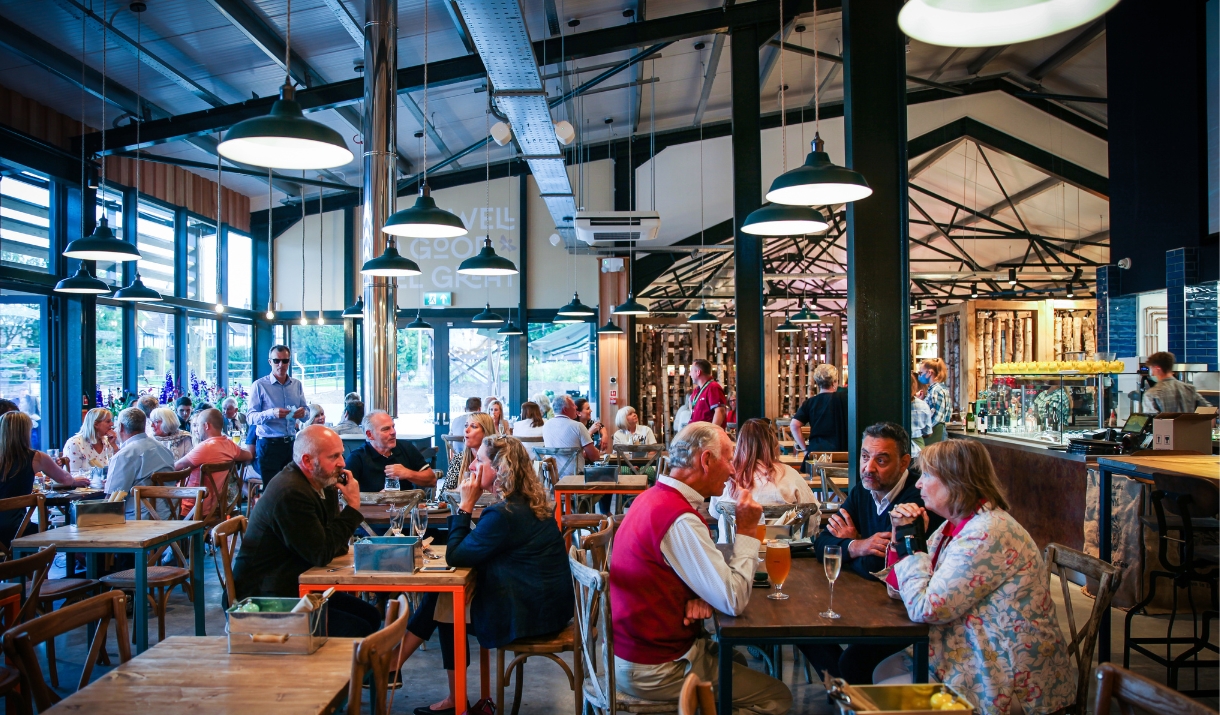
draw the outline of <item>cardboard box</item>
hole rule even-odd
[[[1211,454],[1211,435],[1213,414],[1186,413],[1160,413],[1154,416],[1153,427],[1153,450],[1164,450],[1194,451],[1204,455]]]

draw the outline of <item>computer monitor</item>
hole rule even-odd
[[[1144,414],[1132,414],[1127,419],[1121,429],[1122,433],[1141,433],[1146,430],[1152,418],[1152,415]]]

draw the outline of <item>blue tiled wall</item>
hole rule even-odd
[[[1208,364],[1210,370],[1220,369],[1220,345],[1218,345],[1218,312],[1220,312],[1220,288],[1215,280],[1204,284],[1188,286],[1184,289],[1185,299],[1185,339],[1184,358],[1179,358],[1180,362]]]
[[[1097,323],[1099,351],[1112,352],[1121,357],[1135,356],[1137,347],[1137,329],[1138,297],[1134,295],[1119,297],[1119,268],[1113,265],[1099,267],[1097,271],[1097,294],[1100,308],[1097,312]]]
[[[1167,329],[1168,333],[1167,340],[1168,350],[1182,361],[1186,351],[1186,287],[1198,283],[1197,248],[1178,248],[1166,252]]]
[[[1167,316],[1168,347],[1181,363],[1208,364],[1212,370],[1220,363],[1217,334],[1218,293],[1216,281],[1199,284],[1198,248],[1179,248],[1166,252]]]

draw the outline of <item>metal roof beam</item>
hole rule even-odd
[[[985,67],[1009,47],[1008,45],[1002,45],[984,49],[967,67],[967,73],[973,76],[980,74]]]
[[[727,34],[719,32],[714,38],[706,67],[700,97],[696,109],[692,126],[698,126],[702,121],[713,86]]]
[[[1089,25],[1066,44],[1028,73],[1029,78],[1039,81],[1084,50],[1105,33],[1105,19],[1103,16]]]

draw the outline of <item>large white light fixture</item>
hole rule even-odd
[[[991,47],[1020,43],[1061,33],[1094,20],[1114,7],[1119,0],[909,0],[898,15],[898,25],[908,37],[930,44],[953,47]]]

